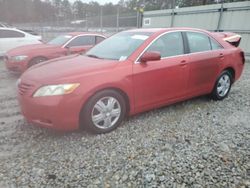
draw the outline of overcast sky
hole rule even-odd
[[[120,1],[118,0],[81,0],[82,2],[86,2],[87,3],[91,1],[95,1],[102,5],[106,3],[110,3],[110,2],[114,4],[116,4]],[[73,3],[73,2],[77,0],[68,0]]]

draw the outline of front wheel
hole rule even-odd
[[[105,90],[96,94],[92,97],[89,100],[86,104],[80,116],[80,120],[81,126],[92,132],[100,134],[101,133],[107,133],[117,128],[124,118],[126,113],[126,104],[124,98],[120,93],[113,90]]]
[[[229,71],[223,71],[220,75],[215,84],[213,91],[211,95],[214,100],[222,100],[226,97],[227,97],[230,91],[232,83],[232,76]]]
[[[43,57],[36,57],[34,58],[29,62],[28,67],[29,69],[32,65],[33,66],[39,63],[43,62],[47,60],[47,58]]]

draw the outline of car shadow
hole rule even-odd
[[[191,106],[202,106],[203,102],[205,105],[206,103],[211,101],[213,99],[211,99],[207,96],[199,96],[201,97],[196,97],[188,100],[176,103],[151,110],[144,112],[128,117],[126,117],[122,124],[115,130],[109,133],[104,134],[107,136],[110,134],[115,134],[116,130],[120,132],[119,128],[126,129],[129,125],[130,122],[133,122],[140,121],[140,119],[145,120],[145,118],[155,117],[156,114],[161,113],[166,113],[166,114],[172,110],[177,110],[175,111],[180,112],[184,108],[188,109]],[[58,139],[66,137],[71,137],[71,139],[79,139],[83,137],[90,138],[95,137],[98,135],[105,135],[103,134],[96,134],[89,132],[88,131],[84,129],[80,129],[71,131],[64,131],[56,130],[48,128],[40,127],[36,125],[32,124],[29,123],[24,120],[21,124],[21,130],[27,132],[33,132],[31,133],[37,132],[36,139],[39,139],[39,137],[57,138]]]
[[[157,112],[167,111],[174,108],[176,110],[180,109],[186,106],[186,107],[192,105],[196,104],[197,105],[202,105],[203,103],[206,104],[208,102],[213,101],[215,101],[208,96],[210,95],[202,95],[204,96],[200,96],[189,99],[175,103],[164,106],[157,108],[153,109],[137,114],[134,115],[126,118],[127,120],[150,114]]]

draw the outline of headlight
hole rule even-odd
[[[14,62],[19,62],[25,60],[27,57],[28,59],[28,56],[22,55],[18,56],[15,56],[11,57],[11,60]]]
[[[33,97],[51,96],[62,95],[68,94],[73,92],[80,84],[78,83],[75,83],[71,84],[67,84],[53,85],[43,86],[38,89],[33,95]]]
[[[18,87],[21,82],[21,81],[20,77],[16,82],[16,86]]]

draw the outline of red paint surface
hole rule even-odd
[[[206,31],[198,30],[199,32],[203,32],[217,40],[225,49],[183,55],[140,64],[134,63],[146,47],[159,35],[165,32],[181,29],[171,29],[143,29],[146,31],[152,31],[155,33],[150,37],[126,60],[122,62],[111,60],[96,59],[80,55],[70,56],[36,66],[30,69],[23,74],[21,78],[21,84],[25,83],[31,86],[24,95],[18,95],[22,111],[27,120],[33,123],[46,127],[63,130],[73,130],[79,128],[79,115],[81,110],[88,99],[95,93],[101,90],[108,88],[118,89],[126,94],[129,100],[130,109],[129,114],[131,115],[201,95],[208,94],[212,92],[216,80],[222,71],[228,68],[232,68],[235,72],[235,80],[239,79],[244,66],[241,55],[241,49],[235,47],[224,41],[218,36]],[[58,84],[63,83],[80,83],[80,86],[71,94],[60,96],[40,97],[34,98],[32,96],[37,89],[43,85]],[[191,29],[185,28],[185,30],[197,31]]]
[[[6,68],[11,71],[19,72],[23,72],[28,69],[29,65],[29,62],[33,59],[37,57],[43,57],[47,59],[48,60],[60,57],[66,56],[70,54],[84,53],[88,50],[94,46],[82,46],[72,47],[68,49],[64,47],[65,42],[63,45],[59,46],[55,45],[43,44],[28,45],[19,47],[11,50],[7,52],[7,57],[9,57],[5,62]],[[86,35],[86,36],[90,35],[105,36],[96,33],[86,32],[72,32],[74,33],[69,33],[67,34],[73,37],[82,36]],[[29,57],[23,61],[18,62],[14,62],[9,58],[14,56],[18,56],[21,55],[25,55]]]

